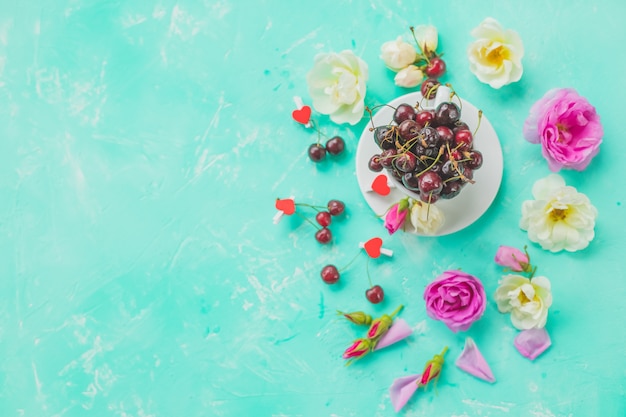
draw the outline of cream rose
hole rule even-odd
[[[410,88],[415,87],[421,83],[424,78],[424,74],[419,68],[414,65],[410,65],[405,68],[399,71],[394,78],[395,84],[401,87]]]
[[[341,124],[346,123],[353,125],[357,124],[361,119],[365,110],[364,101],[366,93],[366,82],[368,78],[368,65],[348,49],[339,53],[330,53],[318,54],[315,58],[313,67],[307,75],[307,81],[310,95],[313,101],[313,107],[320,113],[328,115],[333,122]]]
[[[435,26],[429,25],[420,25],[414,28],[414,32],[417,42],[419,46],[424,53],[430,52],[434,52],[438,45],[438,32]]]
[[[518,81],[521,77],[523,72],[522,61],[524,54],[524,48],[520,36],[514,31],[509,29],[505,30],[494,18],[486,18],[479,26],[472,30],[471,35],[477,39],[468,46],[467,53],[471,70],[481,82],[489,84],[493,88],[497,89],[510,83]]]
[[[401,36],[393,41],[385,42],[381,47],[381,53],[380,57],[384,62],[387,67],[396,72],[397,72],[414,63],[417,55],[414,47],[410,44],[403,41]]]
[[[519,329],[524,330],[534,328],[543,328],[547,320],[548,310],[552,303],[551,286],[550,281],[545,277],[539,276],[531,279],[518,275],[508,275],[503,277],[495,294],[498,310],[503,313],[511,312],[512,325]]]
[[[554,252],[564,250],[572,252],[586,248],[594,237],[595,221],[597,217],[597,210],[591,203],[587,196],[578,192],[574,187],[566,186],[562,177],[556,174],[552,174],[547,177],[536,181],[532,190],[532,194],[535,199],[524,201],[522,205],[522,217],[520,223],[520,228],[527,231],[530,240],[540,244],[542,248]]]
[[[436,205],[432,204],[429,205],[420,201],[414,201],[411,207],[410,212],[409,219],[416,232],[431,235],[437,232],[444,223],[445,221],[445,217],[443,213]]]

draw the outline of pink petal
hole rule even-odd
[[[395,319],[392,325],[389,329],[379,340],[374,349],[374,351],[381,349],[402,340],[411,335],[412,331],[411,327],[402,319]]]
[[[539,329],[535,328],[522,331],[514,338],[514,344],[517,350],[525,357],[531,360],[533,360],[545,351],[551,344],[551,340],[545,328],[541,328]]]
[[[496,381],[494,376],[489,366],[473,340],[469,337],[466,337],[465,346],[463,351],[456,361],[456,366],[468,373],[476,377],[492,383]]]
[[[401,410],[418,388],[418,382],[420,378],[420,374],[416,374],[398,378],[394,380],[389,390],[390,392],[390,398],[395,411],[397,412]]]

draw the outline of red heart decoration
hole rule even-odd
[[[291,215],[296,212],[295,211],[295,203],[293,199],[277,199],[275,205],[276,209],[281,211],[286,215]]]
[[[377,258],[380,256],[381,252],[382,243],[383,243],[382,239],[378,237],[374,237],[366,242],[364,245],[364,248],[367,254],[372,258]]]
[[[311,109],[310,107],[305,105],[301,108],[293,111],[292,114],[293,119],[297,122],[305,125],[310,122],[311,113]]]
[[[379,174],[374,180],[371,185],[372,190],[378,194],[382,196],[387,196],[390,192],[390,188],[388,185],[387,176],[384,174]]]

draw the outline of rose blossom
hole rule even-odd
[[[394,78],[394,81],[397,86],[408,88],[416,87],[418,85],[423,81],[424,77],[423,73],[416,65],[410,65],[405,68],[399,71]]]
[[[597,210],[591,203],[587,196],[578,192],[574,187],[566,186],[562,177],[556,174],[552,174],[547,177],[536,181],[532,189],[532,194],[535,199],[524,201],[522,205],[522,217],[520,221],[520,228],[528,231],[528,238],[532,241],[540,244],[542,248],[554,252],[558,252],[562,250],[573,252],[586,248],[594,237],[595,221],[597,217]]]
[[[414,33],[418,44],[423,53],[434,52],[438,45],[438,33],[436,27],[431,25],[420,25],[414,28]]]
[[[402,227],[407,216],[408,210],[408,199],[403,199],[398,203],[393,205],[388,211],[385,217],[384,226],[388,231],[390,235],[394,233]]]
[[[424,203],[420,201],[414,201],[410,210],[410,221],[416,232],[431,235],[437,232],[444,223],[446,221],[443,213],[436,205]]]
[[[497,251],[494,260],[496,264],[506,267],[513,271],[518,272],[524,271],[525,272],[530,272],[532,268],[529,263],[529,258],[527,254],[514,247],[504,246],[500,246]]]
[[[481,82],[489,84],[493,88],[498,89],[507,84],[518,81],[522,77],[523,70],[521,61],[524,54],[524,47],[518,34],[512,30],[505,30],[495,19],[487,17],[479,26],[472,30],[471,34],[476,40],[469,45],[467,52],[471,70]]]
[[[384,43],[381,47],[381,53],[380,57],[388,68],[396,72],[401,70],[409,65],[414,63],[417,55],[413,46],[403,41],[401,36],[394,41],[389,41]]]
[[[336,123],[347,123],[354,125],[361,121],[365,108],[364,101],[366,93],[366,82],[368,78],[368,65],[348,49],[339,53],[330,53],[318,54],[315,58],[313,67],[307,75],[307,81],[314,108],[319,112],[330,116],[331,120]]]
[[[424,298],[426,302],[426,310],[429,317],[442,321],[454,332],[468,330],[472,323],[481,317],[485,310],[486,304],[486,297],[483,285],[480,280],[473,276],[458,270],[446,271],[426,287],[424,294]]]
[[[599,150],[603,135],[603,128],[596,110],[585,98],[581,96],[573,89],[551,89],[531,107],[529,115],[524,124],[523,134],[526,140],[535,144],[541,144],[543,157],[548,161],[550,170],[555,172],[563,168],[581,171],[585,169]]]
[[[503,277],[495,294],[495,298],[499,311],[503,313],[511,312],[511,320],[513,325],[518,329],[522,330],[534,328],[541,328],[545,326],[547,319],[548,309],[552,303],[551,287],[550,282],[546,277],[538,276],[531,279],[518,275],[508,275]]]

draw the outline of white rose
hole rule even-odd
[[[330,119],[336,123],[347,123],[354,125],[360,121],[365,110],[364,101],[366,93],[366,82],[368,78],[368,65],[348,49],[339,53],[332,53],[318,54],[315,58],[313,67],[307,75],[307,82],[315,110],[323,114],[330,115]]]
[[[424,74],[419,68],[414,65],[410,65],[398,72],[394,78],[395,84],[401,87],[410,88],[415,87],[421,83],[424,78]]]
[[[517,329],[524,330],[534,328],[543,328],[547,320],[548,310],[552,303],[551,286],[550,281],[545,277],[539,276],[531,279],[518,275],[503,276],[499,286],[495,294],[495,299],[497,303],[498,309],[501,313],[511,312],[511,319],[512,323]]]
[[[394,41],[385,42],[381,47],[381,53],[380,57],[384,62],[386,66],[392,70],[397,72],[415,62],[416,56],[416,52],[413,46],[403,41],[401,37],[399,37]]]
[[[469,45],[467,52],[471,70],[481,82],[489,84],[493,88],[497,89],[510,83],[518,81],[523,74],[522,60],[524,53],[524,47],[518,34],[511,29],[505,30],[494,18],[486,18],[479,26],[472,30],[471,35],[478,40]]]
[[[572,252],[586,248],[594,237],[595,220],[597,216],[597,210],[590,202],[587,196],[578,192],[574,187],[566,186],[562,177],[556,174],[552,174],[547,177],[539,180],[533,186],[532,193],[535,200],[524,201],[522,205],[522,217],[520,223],[520,228],[527,231],[530,240],[540,244],[542,248],[554,252],[564,250]]]
[[[429,25],[420,25],[414,28],[414,33],[418,44],[422,51],[422,52],[426,53],[427,51],[434,52],[438,45],[438,33],[436,27]]]
[[[445,223],[445,217],[442,211],[433,204],[429,204],[419,201],[414,201],[411,207],[409,219],[415,230],[417,232],[425,234],[433,234]]]

